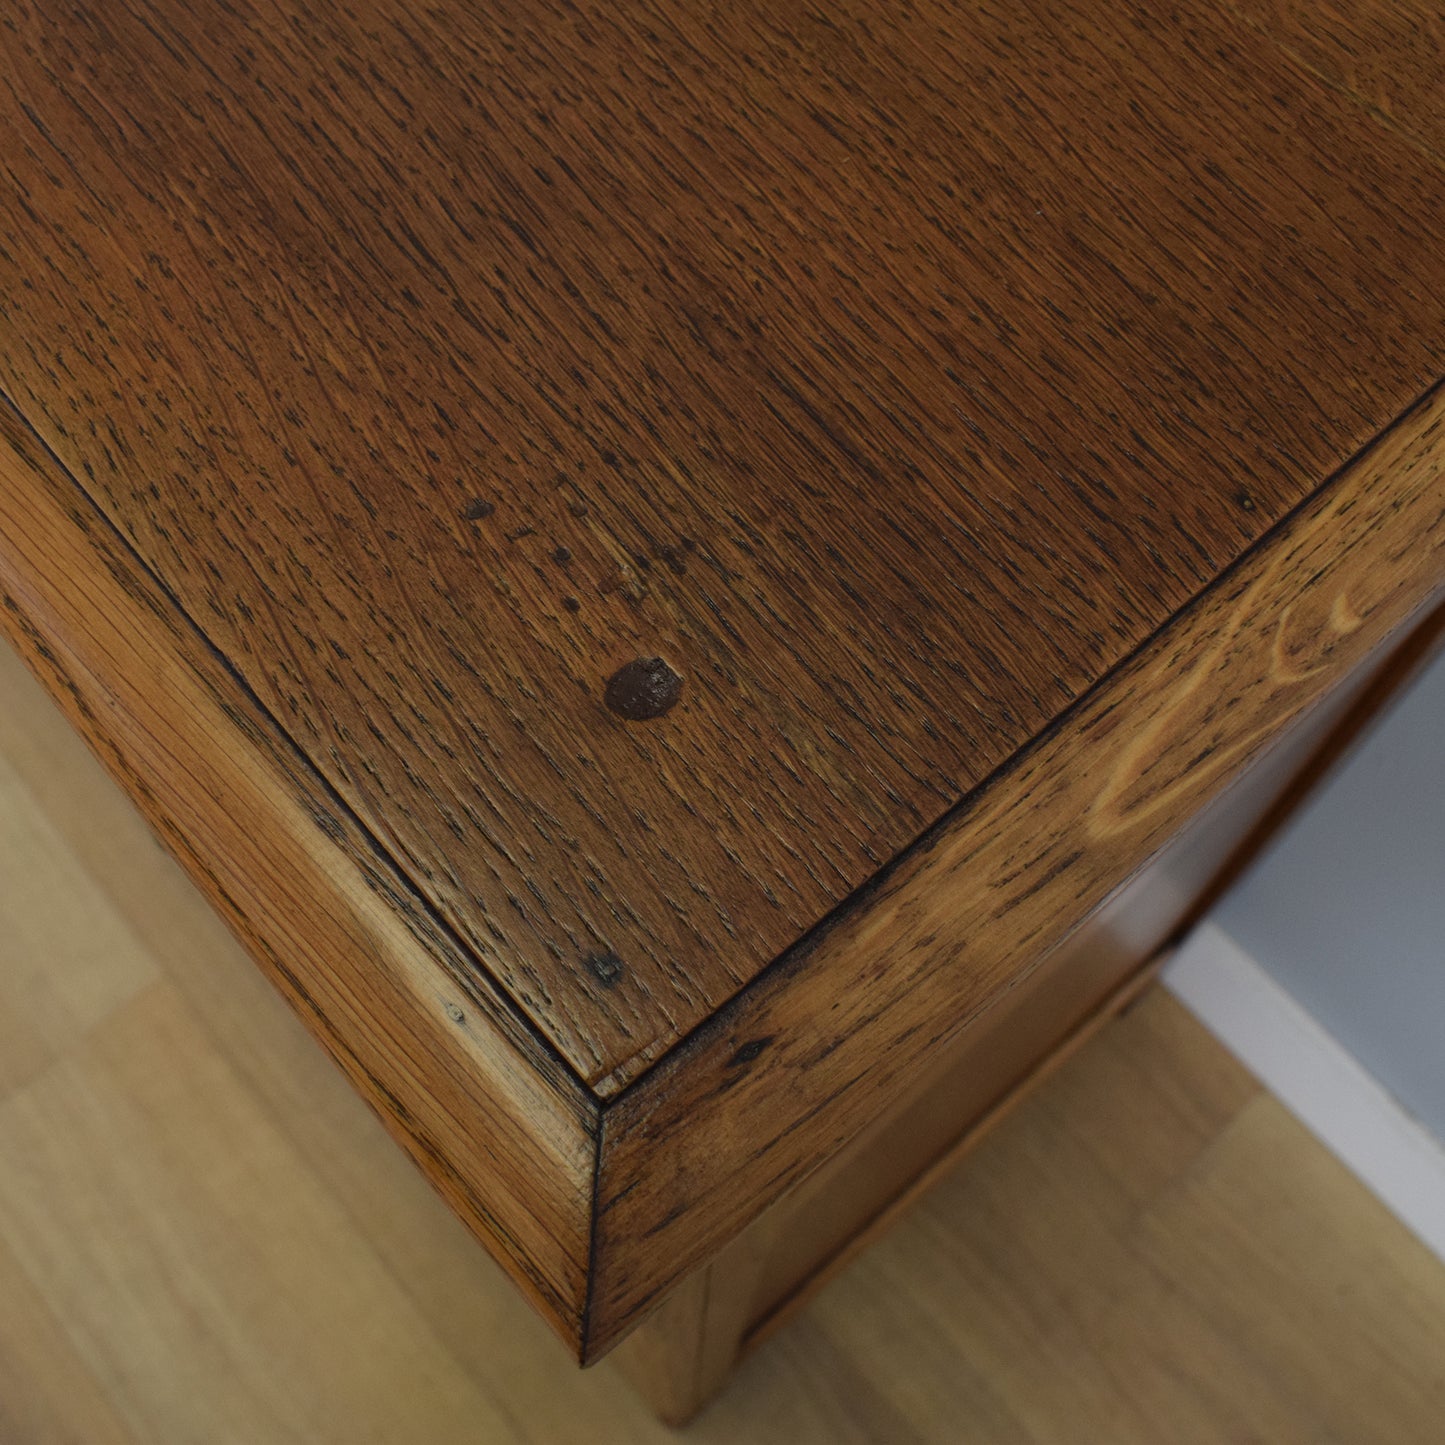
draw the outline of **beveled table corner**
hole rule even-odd
[[[739,1352],[1027,1080],[1137,989],[1152,958],[1309,767],[1402,672],[1389,660],[1445,584],[1444,127],[1416,34],[1254,5],[796,5],[307,3],[223,7],[182,0],[18,4],[0,19],[0,627],[410,1156],[585,1364],[652,1317],[627,1366],[674,1418],[691,1412]]]

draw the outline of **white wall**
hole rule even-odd
[[[1445,659],[1437,659],[1217,909],[1213,921],[1436,1137],[1445,1141]]]

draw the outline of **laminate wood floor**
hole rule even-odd
[[[606,1366],[582,1375],[392,1145],[8,652],[0,652],[0,1445],[381,1445],[637,1443],[668,1438]],[[975,1155],[746,1364],[726,1394],[689,1432],[698,1442],[1001,1445],[1145,1445],[1258,1441],[1276,1445],[1438,1445],[1445,1416],[1445,1270],[1168,997],[1158,991],[1102,1035],[999,1128]]]

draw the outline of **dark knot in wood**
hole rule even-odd
[[[621,978],[623,971],[622,960],[611,950],[589,954],[585,961],[585,965],[594,978],[608,988],[614,987]]]

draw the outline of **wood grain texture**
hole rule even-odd
[[[413,5],[409,0],[198,6],[171,0],[16,1],[0,20],[0,120],[7,138],[0,212],[0,385],[250,691],[249,706],[274,721],[471,957],[478,992],[496,978],[584,1081],[609,1096],[716,1010],[1150,635],[1445,369],[1445,195],[1429,160],[1216,7],[1070,3],[684,7],[659,1]],[[684,679],[678,705],[647,723],[608,710],[605,682],[633,658],[661,658]]]
[[[674,1282],[876,1119],[971,1021],[980,1017],[1169,841],[1180,825],[1445,587],[1445,399],[1432,396],[999,778],[879,881],[864,906],[842,916],[783,961],[606,1111],[587,1351],[599,1353]]]
[[[424,1171],[564,1338],[575,1344],[584,1310],[597,1127],[595,1102],[461,950],[285,740],[264,728],[243,687],[190,628],[108,525],[8,408],[0,410],[0,627],[326,1048]],[[81,1020],[107,1001],[78,971],[56,990],[82,990]]]
[[[1445,12],[1432,0],[1231,0],[1231,8],[1326,82],[1350,94],[1439,159],[1445,161]]]

